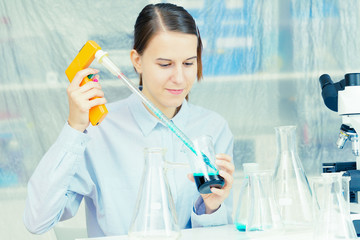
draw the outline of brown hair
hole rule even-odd
[[[150,4],[144,7],[140,13],[138,17],[134,26],[134,43],[133,48],[141,55],[142,55],[148,44],[151,38],[163,27],[170,31],[179,32],[188,34],[192,34],[196,35],[198,40],[197,47],[197,78],[199,82],[202,78],[202,62],[201,58],[202,50],[202,43],[199,31],[193,18],[184,8],[173,4],[167,3],[160,3],[156,4]],[[140,81],[139,85],[142,85],[142,77],[140,73]],[[186,95],[186,99],[188,98]]]

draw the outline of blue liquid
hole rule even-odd
[[[246,225],[241,223],[235,223],[235,225],[238,231],[239,230],[241,232],[246,232]],[[263,229],[257,228],[252,228],[248,229],[248,231],[263,231]]]
[[[219,171],[215,172],[216,173],[212,172],[208,173],[209,177],[212,176],[216,176],[217,175],[218,176],[219,175]],[[202,173],[195,173],[192,175],[200,177],[204,177],[204,174]]]
[[[257,228],[253,228],[249,229],[249,231],[263,231],[263,229]]]
[[[235,225],[237,229],[238,230],[242,232],[245,232],[246,230],[246,225],[245,225],[241,223],[235,223]]]
[[[203,173],[195,173],[193,174],[196,185],[199,192],[203,194],[207,194],[211,193],[211,192],[210,188],[214,187],[217,188],[221,188],[224,186],[225,182],[223,178],[218,174],[218,170],[216,173],[208,173],[208,178],[205,178],[205,177]]]
[[[214,170],[217,171],[216,167],[212,165],[208,157],[203,153],[201,153],[205,163]]]

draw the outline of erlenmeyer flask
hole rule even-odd
[[[219,170],[215,163],[215,154],[214,145],[211,136],[204,135],[199,137],[192,139],[193,144],[194,144],[193,148],[197,154],[195,154],[187,149],[186,150],[189,157],[189,161],[193,174],[196,185],[199,192],[203,194],[207,194],[211,193],[211,188],[222,188],[225,183],[224,179],[219,175]]]
[[[274,176],[274,183],[276,195],[276,199],[279,205],[281,217],[286,227],[310,227],[312,222],[312,195],[310,186],[297,152],[296,147],[296,126],[284,126],[280,127],[276,127],[277,151],[277,155]]]
[[[238,230],[245,233],[247,224],[249,213],[250,215],[250,200],[251,202],[250,193],[249,182],[248,173],[255,170],[258,170],[259,165],[256,163],[244,163],[243,165],[244,177],[241,186],[235,216],[235,225]]]
[[[323,173],[322,175],[324,179],[323,183],[324,183],[322,203],[320,203],[320,215],[318,221],[316,221],[313,239],[318,240],[326,240],[341,239],[346,240],[353,239],[357,239],[356,231],[353,224],[351,220],[350,213],[343,193],[342,186],[342,173]]]
[[[275,200],[274,195],[273,184],[272,171],[256,170],[258,171],[252,171],[248,173],[250,190],[250,205],[249,212],[246,229],[246,232],[263,231],[271,232],[276,233],[281,233],[283,226],[278,206]]]
[[[136,206],[130,226],[128,235],[132,239],[140,239],[144,238],[155,239],[177,239],[180,235],[180,231],[177,220],[174,203],[171,194],[167,178],[165,174],[165,170],[164,166],[165,160],[164,156],[165,150],[161,148],[148,148],[144,150],[145,156],[145,164],[141,183],[138,194]]]
[[[319,218],[323,203],[324,203],[324,198],[328,196],[324,196],[325,191],[324,188],[329,186],[328,185],[328,184],[323,176],[318,176],[320,177],[314,177],[311,179],[312,183],[312,188],[313,210],[313,218],[316,222]],[[344,176],[342,172],[336,172],[330,174],[337,174],[342,177],[341,178],[341,194],[343,195],[345,202],[345,206],[348,212],[350,212],[350,200],[349,183],[352,177],[348,176]]]

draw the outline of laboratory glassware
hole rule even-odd
[[[260,164],[256,163],[244,163],[243,166],[243,170],[244,176],[240,189],[235,216],[235,225],[237,229],[238,230],[242,232],[246,232],[247,223],[250,212],[250,202],[251,204],[249,180],[248,173],[255,170],[258,170]]]
[[[327,186],[324,177],[320,176],[321,177],[315,177],[311,178],[312,186],[313,211],[313,216],[314,222],[318,219],[319,219],[320,214],[320,210],[324,207],[322,205],[324,202],[324,188]],[[349,176],[343,176],[343,172],[336,172],[331,174],[337,174],[342,177],[341,178],[341,193],[344,198],[345,202],[345,206],[348,212],[350,212],[350,197],[349,184],[351,177]]]
[[[312,177],[311,180],[312,198],[312,202],[313,220],[315,223],[318,218],[319,218],[320,212],[320,205],[323,201],[324,183],[324,178],[320,176],[318,177]]]
[[[343,194],[348,212],[350,212],[350,184],[351,176],[346,176],[342,175],[342,194]],[[342,173],[343,175],[343,172]]]
[[[298,227],[310,227],[312,223],[312,195],[310,186],[296,149],[296,126],[282,126],[280,127],[275,127],[277,143],[277,154],[274,175],[274,183],[277,203],[278,202],[282,219],[287,228]]]
[[[323,197],[320,203],[320,214],[318,219],[315,223],[315,226],[313,238],[315,240],[326,240],[341,239],[346,240],[353,239],[357,239],[357,237],[355,229],[351,219],[349,210],[345,200],[342,187],[343,183],[342,174],[336,173],[323,173],[322,176],[324,180],[323,181],[324,186],[322,190]]]
[[[99,50],[95,53],[95,57],[98,63],[102,64],[106,68],[115,76],[121,80],[122,80],[131,91],[142,100],[143,103],[147,106],[149,110],[157,116],[186,146],[196,155],[203,158],[203,162],[204,162],[210,167],[215,169],[216,168],[210,160],[207,155],[202,152],[197,152],[194,147],[194,145],[190,139],[164,114],[140,91],[139,91],[138,87],[133,84],[108,57],[108,53],[101,50]]]
[[[128,234],[131,239],[140,239],[144,238],[153,239],[178,239],[180,236],[180,230],[178,224],[175,207],[169,186],[168,180],[166,176],[165,161],[165,150],[161,148],[147,148],[144,150],[145,162],[141,184],[139,190],[135,209],[130,226]]]
[[[207,194],[211,193],[211,188],[213,187],[218,188],[222,188],[224,185],[224,179],[219,175],[219,171],[216,166],[215,161],[216,160],[215,156],[215,152],[213,142],[211,136],[204,135],[192,139],[193,144],[193,148],[196,153],[195,155],[188,151],[188,156],[191,160],[190,161],[190,166],[192,170],[194,178],[198,191],[203,194]],[[203,154],[205,154],[210,164],[206,163]]]
[[[272,175],[272,171],[268,170],[259,170],[255,171],[250,171],[248,174],[249,180],[250,196],[250,200],[249,211],[246,229],[246,232],[252,232],[265,231],[275,233],[281,233],[283,229],[283,225],[280,214],[279,209],[274,196],[273,181]]]

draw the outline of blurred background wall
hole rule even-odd
[[[318,77],[327,72],[336,81],[342,80],[346,72],[360,72],[360,31],[360,2],[356,0],[341,1],[336,0],[180,0],[171,2],[184,6],[196,19],[204,44],[203,64],[204,68],[204,78],[202,82],[195,84],[190,96],[191,102],[216,111],[226,118],[235,136],[234,161],[237,170],[235,176],[240,179],[243,162],[258,162],[265,168],[273,168],[276,155],[276,147],[274,127],[284,125],[297,125],[298,152],[308,176],[319,175],[322,162],[353,161],[350,143],[342,150],[337,149],[335,144],[341,123],[341,119],[338,114],[327,109],[323,103]],[[67,1],[45,0],[0,0],[0,239],[56,239],[55,233],[51,231],[41,236],[30,235],[22,225],[22,215],[26,194],[26,184],[42,156],[54,141],[67,119],[68,109],[66,90],[68,82],[64,72],[86,40],[95,40],[134,82],[138,81],[129,59],[129,54],[132,44],[133,25],[140,10],[147,4],[162,1],[90,0]],[[100,80],[109,103],[124,98],[131,93],[122,83],[112,77],[100,65],[91,65],[102,70]]]

